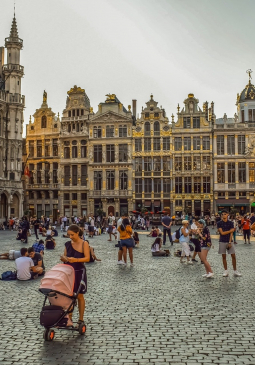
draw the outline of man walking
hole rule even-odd
[[[166,239],[166,233],[168,234],[169,240],[172,246],[173,244],[173,243],[171,235],[171,230],[172,220],[169,216],[167,212],[165,212],[164,215],[163,219],[162,217],[163,233],[163,245],[165,245]]]
[[[222,210],[221,215],[221,220],[218,222],[217,227],[218,231],[220,235],[219,240],[219,251],[218,253],[222,255],[222,259],[224,268],[225,270],[223,274],[223,278],[224,277],[230,276],[229,275],[227,268],[226,252],[231,255],[233,268],[234,270],[234,276],[241,276],[241,274],[237,271],[236,266],[236,258],[234,245],[232,242],[231,243],[234,230],[234,225],[232,221],[228,220],[228,213],[226,210]]]

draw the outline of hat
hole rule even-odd
[[[198,221],[201,225],[202,223],[205,227],[206,223],[205,220],[201,219]]]
[[[182,224],[186,224],[190,222],[188,220],[184,220],[183,219]]]

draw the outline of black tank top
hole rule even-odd
[[[83,258],[85,257],[83,252],[76,251],[73,247],[71,241],[69,241],[65,243],[65,245],[67,252],[67,257],[79,258]],[[76,262],[72,263],[69,262],[65,263],[73,267],[75,271],[76,270],[80,270],[84,268],[85,267],[84,263],[80,262]],[[83,240],[82,248],[84,248],[84,242]]]

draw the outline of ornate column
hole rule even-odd
[[[119,161],[119,144],[117,143],[115,143],[114,148],[114,159],[115,163],[118,163]]]
[[[102,144],[102,162],[105,163],[106,163],[106,144]]]

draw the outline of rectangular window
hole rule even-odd
[[[70,159],[70,147],[64,147],[64,158],[66,159]]]
[[[114,190],[115,186],[115,171],[113,170],[109,171],[106,171],[107,189],[108,190]]]
[[[58,141],[57,139],[53,139],[52,145],[53,149],[53,155],[54,157],[58,156]]]
[[[175,193],[180,194],[182,193],[182,177],[176,177],[175,180]]]
[[[193,139],[193,150],[200,150],[200,142],[201,144],[200,140],[200,136],[194,136]]]
[[[166,193],[170,193],[171,191],[171,183],[170,179],[168,179],[164,178],[163,181],[163,192]]]
[[[192,190],[191,177],[185,177],[184,180],[184,187],[185,193],[189,193],[190,194]]]
[[[249,122],[254,122],[255,120],[255,109],[248,109],[248,118]]]
[[[183,128],[185,128],[186,129],[191,127],[190,119],[191,121],[190,117],[183,117]]]
[[[77,193],[72,193],[72,200],[77,200]]]
[[[158,172],[160,173],[161,171],[161,158],[159,157],[154,157],[153,162],[153,171],[157,173]],[[159,175],[160,175],[160,174],[156,174]]]
[[[199,116],[197,117],[193,117],[193,128],[196,129],[200,128],[200,117]]]
[[[72,146],[72,158],[77,158],[78,157],[78,153],[77,146]]]
[[[191,149],[191,137],[184,137],[184,150],[186,151],[190,151]]]
[[[106,136],[107,138],[114,137],[114,126],[112,125],[107,125],[106,128]]]
[[[115,162],[115,147],[112,143],[111,145],[106,145],[106,162]]]
[[[245,110],[241,110],[241,122],[245,123],[243,122],[245,122],[244,111]]]
[[[135,178],[135,193],[141,194],[142,192],[142,179],[140,178]]]
[[[161,180],[160,178],[156,178],[156,180],[154,177],[154,193],[160,193],[161,191]]]
[[[135,140],[135,151],[138,152],[142,151],[142,140],[137,138]]]
[[[228,164],[228,183],[234,183],[236,182],[235,173],[235,162],[231,162],[229,163]]]
[[[217,182],[220,183],[225,183],[225,163],[217,163]]]
[[[127,162],[128,160],[128,145],[126,144],[120,144],[119,147],[119,162]]]
[[[70,180],[71,176],[70,171],[71,171],[70,166],[64,166],[64,186],[70,186]]]
[[[81,186],[86,186],[87,184],[87,165],[81,165]]]
[[[182,171],[182,157],[175,157],[175,171]]]
[[[245,183],[246,181],[246,162],[239,162],[238,165],[238,177],[239,183]]]
[[[193,159],[193,166],[194,170],[198,171],[201,170],[201,160],[200,156],[194,156]]]
[[[210,182],[210,176],[205,176],[207,177],[203,177],[203,192],[207,194],[211,193],[210,192],[211,185]]]
[[[255,164],[254,162],[250,162],[249,165],[249,182],[251,183],[255,183]]]
[[[81,193],[81,201],[86,201],[87,199],[87,193]]]
[[[29,156],[27,157],[34,157],[34,141],[29,141]]]
[[[194,193],[201,193],[201,178],[199,177],[194,177]]]
[[[29,164],[29,171],[30,175],[29,180],[29,184],[34,184],[34,171],[33,173],[34,169],[34,164]]]
[[[55,163],[54,161],[53,166],[53,184],[57,184],[58,182],[58,163]]]
[[[202,159],[202,169],[205,170],[211,170],[211,157],[209,156],[203,156]]]
[[[87,156],[87,146],[85,145],[81,145],[81,158],[86,158]]]
[[[120,190],[127,190],[128,188],[128,175],[126,171],[119,171],[119,182]]]
[[[49,175],[50,169],[50,165],[49,163],[45,163],[45,172],[44,170],[45,176],[45,184],[49,184],[50,182],[50,173]]]
[[[245,152],[245,135],[239,135],[238,138],[238,154],[244,154]]]
[[[174,140],[174,147],[175,151],[181,151],[182,149],[182,138],[180,137],[175,137]]]
[[[170,172],[171,164],[170,166],[171,162],[171,158],[167,156],[163,156],[163,173],[168,172]]]
[[[169,151],[170,149],[170,138],[168,137],[163,137],[163,150],[165,151]]]
[[[150,153],[151,149],[151,138],[144,138],[144,151],[148,152],[149,151]]]
[[[175,206],[178,207],[182,207],[182,200],[175,200]]]
[[[153,141],[153,150],[156,151],[160,151],[160,138],[154,138]]]
[[[73,165],[72,168],[72,184],[73,186],[77,186],[78,181],[77,176],[78,168],[77,170],[77,165]]]
[[[144,157],[144,171],[147,172],[151,172],[152,170],[152,158],[150,157]]]
[[[135,160],[135,173],[137,174],[141,174],[142,172],[142,158],[140,157],[136,157]]]
[[[37,140],[37,157],[42,157],[42,140]]]
[[[191,156],[184,156],[184,171],[191,171]]]
[[[127,137],[127,126],[125,125],[120,125],[119,128],[119,137]]]
[[[38,163],[37,166],[37,184],[42,184],[42,163]]]
[[[224,155],[224,135],[218,135],[217,138],[217,155]]]
[[[152,180],[149,178],[145,179],[144,180],[144,189],[145,193],[151,193],[152,191]]]
[[[45,139],[45,157],[50,157],[50,139]]]
[[[94,171],[94,190],[96,190],[101,191],[102,189],[102,171]]]
[[[101,163],[102,161],[102,145],[94,145],[94,162],[97,163]]]
[[[235,153],[235,136],[233,135],[228,135],[227,138],[227,151],[228,155],[234,155]]]
[[[202,142],[203,150],[210,150],[210,136],[203,136],[202,138]]]
[[[102,131],[101,126],[94,126],[93,129],[93,137],[96,138],[101,138],[102,136]]]

